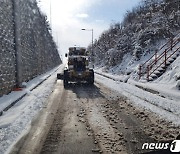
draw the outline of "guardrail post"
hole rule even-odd
[[[173,39],[172,37],[170,43],[171,41],[171,50],[172,52],[173,44]]]
[[[141,71],[142,67],[143,66],[139,65],[139,81],[141,77]]]
[[[165,49],[165,68],[167,64],[167,49]]]
[[[147,67],[147,81],[149,81],[149,64]]]
[[[155,50],[155,65],[157,62],[157,50]]]

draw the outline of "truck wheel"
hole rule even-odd
[[[93,85],[94,83],[94,71],[92,69],[90,75],[88,82],[89,84]]]
[[[64,86],[65,88],[68,87],[68,80],[64,80]]]
[[[61,79],[62,81],[63,77],[63,74],[62,73],[58,73],[57,75],[57,79]]]
[[[66,71],[64,71],[64,78],[63,82],[65,89],[68,85],[68,80],[69,76],[68,78],[68,72]]]

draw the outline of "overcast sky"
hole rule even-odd
[[[91,42],[92,34],[91,36],[91,31],[81,31],[82,28],[90,29],[94,29],[94,39],[99,37],[99,36],[103,31],[108,29],[111,23],[117,22],[121,22],[125,13],[129,10],[138,5],[141,0],[41,0],[39,5],[44,13],[45,12],[48,17],[48,19],[51,23],[53,34],[55,40],[58,44],[60,54],[63,55],[67,52],[69,47],[74,45],[87,47]],[[51,13],[51,19],[49,18]],[[51,12],[50,10],[51,7]]]

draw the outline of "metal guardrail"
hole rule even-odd
[[[152,75],[157,69],[158,71],[158,67],[159,68],[164,64],[166,68],[167,64],[167,60],[171,57],[178,51],[179,51],[180,47],[178,48],[168,56],[167,53],[167,51],[165,50],[162,55],[161,58],[161,59],[164,58],[164,61],[162,62],[152,71],[151,70],[149,67],[150,66],[147,66],[149,70],[147,73],[147,80],[149,80],[150,75]]]
[[[149,80],[149,76],[153,73],[161,66],[164,62],[166,67],[167,60],[168,59],[173,56],[179,49],[179,48],[170,54],[169,56],[166,54],[171,52],[169,51],[173,51],[173,49],[180,41],[180,33],[178,33],[175,37],[169,40],[161,47],[160,48],[158,51],[154,51],[156,52],[145,62],[139,66],[139,79],[141,78],[143,73],[147,73],[147,80]],[[152,69],[157,63],[157,62],[161,60],[162,59],[164,59],[162,63],[155,68],[152,72],[150,72]],[[159,52],[165,47],[168,46],[159,56],[157,55],[158,53],[159,50]],[[149,65],[148,62],[149,62],[151,63]],[[167,57],[167,56],[169,57],[167,58]],[[151,62],[149,61],[153,61]],[[144,71],[143,69],[144,67]]]

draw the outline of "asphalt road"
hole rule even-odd
[[[11,153],[16,154],[71,154],[113,153],[122,154],[127,153],[131,154],[148,153],[168,153],[168,150],[164,151],[151,151],[142,149],[143,143],[169,142],[175,139],[178,129],[165,121],[159,119],[150,113],[141,109],[137,109],[133,107],[127,98],[116,92],[109,89],[98,83],[96,83],[92,86],[87,84],[72,84],[66,89],[64,89],[62,80],[58,80],[52,93],[48,100],[48,104],[40,113],[37,118],[34,119],[30,132],[17,143]]]

